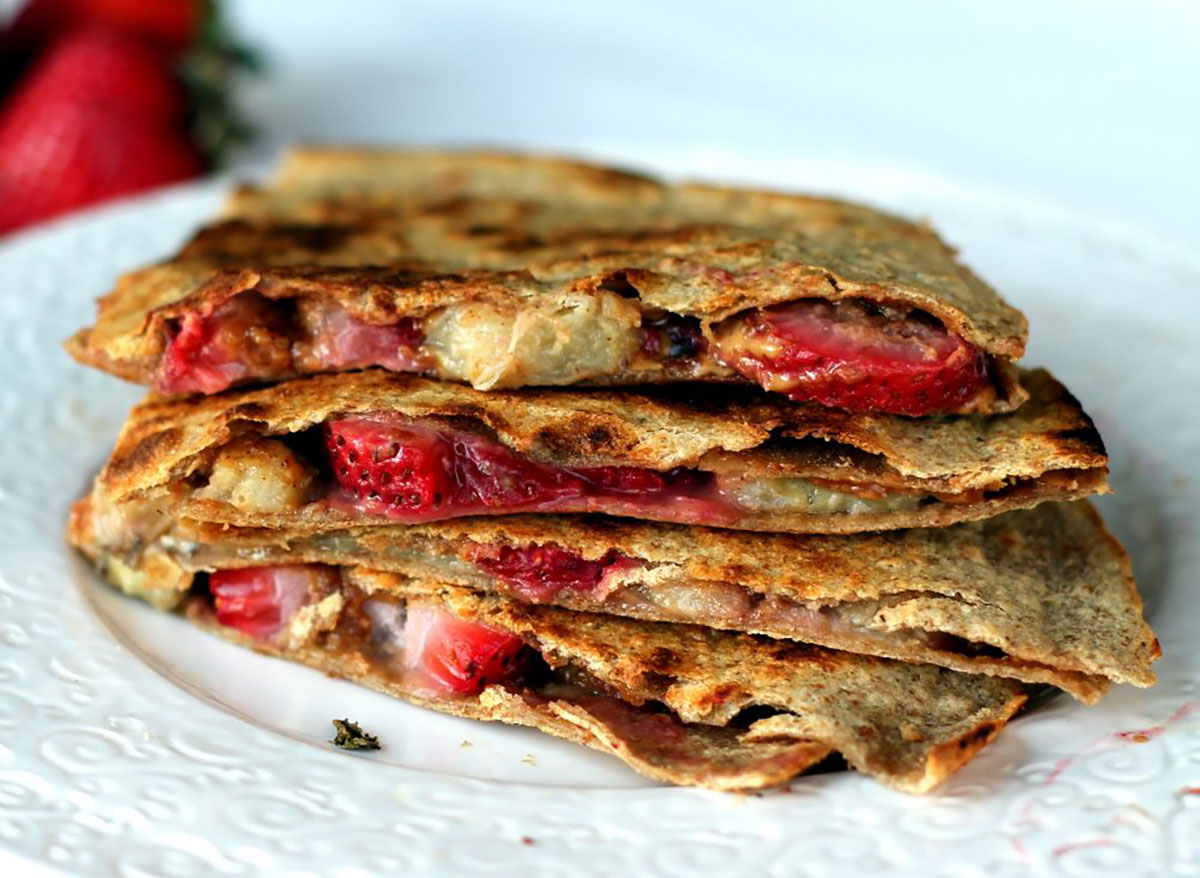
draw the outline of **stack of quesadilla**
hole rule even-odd
[[[116,586],[227,638],[447,713],[530,726],[613,754],[653,779],[726,790],[777,784],[835,756],[888,786],[927,792],[995,737],[1035,688],[1056,687],[1092,704],[1115,682],[1151,686],[1158,654],[1125,553],[1085,498],[1108,491],[1105,447],[1077,400],[1046,371],[1021,368],[1026,322],[926,227],[853,204],[801,196],[661,182],[605,168],[526,156],[315,149],[293,151],[271,183],[237,191],[223,215],[165,262],[127,274],[100,303],[97,322],[67,342],[77,360],[154,388],[131,413],[108,463],[70,514],[69,538]]]

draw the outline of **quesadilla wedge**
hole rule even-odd
[[[366,567],[531,602],[655,621],[687,623],[803,641],[837,649],[1058,686],[1085,702],[1096,702],[1113,681],[1152,686],[1159,645],[1142,616],[1142,604],[1126,554],[1088,503],[1053,504],[951,527],[846,536],[757,534],[576,516],[513,517],[319,532],[226,526],[181,519],[155,534],[127,534],[133,547],[124,551],[100,541],[91,499],[84,498],[74,509],[69,538],[91,558],[127,568],[155,568],[152,577],[125,577],[125,587],[168,608],[182,599],[197,574],[265,565],[305,563]]]
[[[97,322],[67,343],[77,359],[169,394],[214,393],[239,384],[372,366],[468,383],[479,389],[582,384],[617,385],[691,381],[750,383],[798,400],[853,410],[911,415],[1009,411],[1025,398],[1012,365],[1025,350],[1026,319],[966,268],[929,228],[863,207],[825,199],[692,185],[672,186],[605,168],[522,156],[317,150],[292,154],[273,185],[235,197],[227,220],[202,230],[174,259],[129,274],[100,302]]]
[[[849,532],[919,526],[938,526],[1107,490],[1105,451],[1091,422],[1064,388],[1044,372],[1025,373],[1033,399],[1009,415],[959,417],[937,421],[801,407],[760,392],[690,399],[682,392],[649,394],[530,391],[483,393],[457,385],[370,370],[319,376],[196,400],[171,401],[152,397],[134,409],[95,488],[104,505],[122,504],[125,517],[140,517],[135,506],[160,515],[183,516],[237,526],[311,530],[523,512],[587,512],[760,531]],[[120,521],[107,529],[106,545],[120,546]]]
[[[912,793],[926,793],[989,742],[1026,699],[1022,688],[1013,682],[690,626],[657,624],[529,605],[359,569],[294,564],[215,572],[197,582],[183,610],[193,622],[260,651],[297,661],[446,713],[530,726],[617,755],[643,774],[662,781],[724,789],[749,789],[785,781],[837,751],[855,768],[892,787]]]

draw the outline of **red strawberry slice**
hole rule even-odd
[[[331,421],[326,428],[326,439],[335,479],[348,498],[334,495],[330,501],[349,510],[413,521],[482,513],[503,513],[527,510],[554,511],[609,511],[634,515],[640,510],[669,508],[678,512],[681,520],[716,524],[724,516],[711,473],[680,468],[663,473],[634,467],[571,468],[551,466],[528,459],[489,437],[463,431],[444,431],[381,415]]]
[[[294,613],[327,588],[334,571],[320,565],[276,565],[214,571],[209,578],[209,588],[215,603],[217,621],[257,639],[267,639],[279,632],[288,622]]]
[[[238,381],[285,371],[290,367],[290,341],[279,317],[266,299],[254,292],[233,297],[207,315],[194,312],[185,315],[179,330],[166,347],[157,386],[161,392],[171,394],[220,392]]]
[[[357,318],[338,305],[321,301],[307,304],[303,319],[313,341],[313,355],[322,369],[335,370],[381,366],[392,371],[404,372],[421,371],[420,351],[423,336],[414,319],[404,318],[393,324],[375,325]]]
[[[635,564],[633,560],[613,550],[594,560],[586,560],[579,554],[552,543],[540,545],[532,544],[522,547],[503,546],[493,553],[481,553],[474,561],[488,572],[512,586],[515,594],[523,599],[535,602],[550,601],[563,589],[594,590],[599,586],[608,570],[616,565],[629,566]]]
[[[631,467],[594,467],[579,470],[600,492],[639,495],[648,495],[662,492],[668,486],[668,476],[653,470]]]
[[[322,357],[325,367],[332,370],[381,366],[392,371],[403,372],[420,370],[417,353],[423,339],[413,320],[405,319],[396,324],[384,325],[370,324],[352,317],[343,311],[343,321],[320,340],[322,347],[318,355]]]
[[[738,315],[716,329],[720,357],[730,366],[770,390],[783,392],[796,401],[812,401],[853,411],[879,411],[914,416],[954,411],[984,389],[989,381],[984,354],[928,316],[915,312],[902,316],[889,315],[869,303],[851,300],[834,303],[814,298]]]
[[[405,661],[408,666],[422,670],[439,686],[449,692],[462,695],[478,694],[486,685],[501,683],[520,674],[525,665],[526,651],[520,638],[483,624],[464,620],[425,602],[415,601],[409,603],[405,627]]]
[[[205,316],[196,313],[189,313],[184,317],[179,330],[166,349],[157,386],[161,392],[169,394],[199,393],[210,394],[222,391],[248,374],[248,369],[241,359],[218,312]]]
[[[490,509],[518,508],[584,496],[589,491],[586,481],[570,469],[546,465],[522,458],[501,444],[467,434],[460,434],[455,441],[455,472],[460,487],[460,502],[473,502]]]
[[[438,509],[452,500],[456,486],[453,473],[454,447],[440,432],[429,427],[364,418],[351,418],[330,422],[326,428],[326,437],[335,479],[341,487],[360,500],[371,501],[399,511],[422,511]]]
[[[548,501],[584,495],[588,487],[586,481],[570,471],[525,460],[497,442],[467,433],[444,433],[428,427],[379,419],[355,418],[331,422],[327,427],[327,441],[335,477],[341,487],[360,500],[381,504],[399,513],[426,513],[526,507]]]

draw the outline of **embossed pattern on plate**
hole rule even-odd
[[[1054,369],[1094,413],[1113,454],[1115,495],[1101,505],[1130,548],[1166,655],[1155,690],[1118,689],[1092,710],[1061,697],[1015,724],[977,760],[930,798],[913,800],[846,773],[803,779],[781,792],[748,798],[653,787],[602,757],[524,732],[439,717],[217,643],[204,646],[186,626],[105,591],[65,548],[60,535],[66,507],[99,465],[138,390],[71,364],[58,343],[92,316],[91,300],[123,270],[169,250],[220,201],[220,184],[202,184],[85,216],[0,243],[0,417],[6,429],[0,483],[0,850],[74,874],[134,876],[369,874],[692,875],[983,875],[1200,874],[1200,661],[1192,647],[1200,617],[1200,543],[1193,514],[1200,504],[1199,328],[1194,317],[1200,260],[1187,250],[1063,208],[938,180],[892,179],[869,168],[801,166],[782,157],[671,156],[671,168],[849,193],[932,218],[972,264],[1030,315],[1033,342],[1028,360]],[[389,748],[377,758],[342,755],[321,743],[342,711],[368,713]]]

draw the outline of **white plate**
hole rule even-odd
[[[0,849],[12,857],[87,876],[466,874],[583,875],[782,875],[1199,874],[1200,855],[1200,660],[1192,647],[1200,617],[1200,545],[1195,518],[1200,498],[1200,331],[1195,317],[1200,261],[1185,248],[1033,198],[848,163],[819,165],[784,156],[663,155],[608,149],[623,158],[668,169],[849,194],[930,218],[1032,320],[1030,362],[1048,365],[1083,399],[1111,447],[1116,495],[1101,504],[1131,551],[1166,656],[1155,690],[1116,689],[1095,709],[1060,698],[1014,724],[973,763],[928,799],[906,798],[850,773],[798,780],[786,792],[745,797],[654,787],[606,757],[525,731],[447,718],[225,645],[107,590],[62,545],[64,512],[105,455],[137,390],[69,363],[58,344],[92,317],[92,300],[123,270],[166,253],[219,203],[220,185],[201,184],[62,223],[0,245],[0,421],[5,429],[0,478]],[[387,745],[377,757],[343,754],[326,745],[332,716],[358,719]]]

